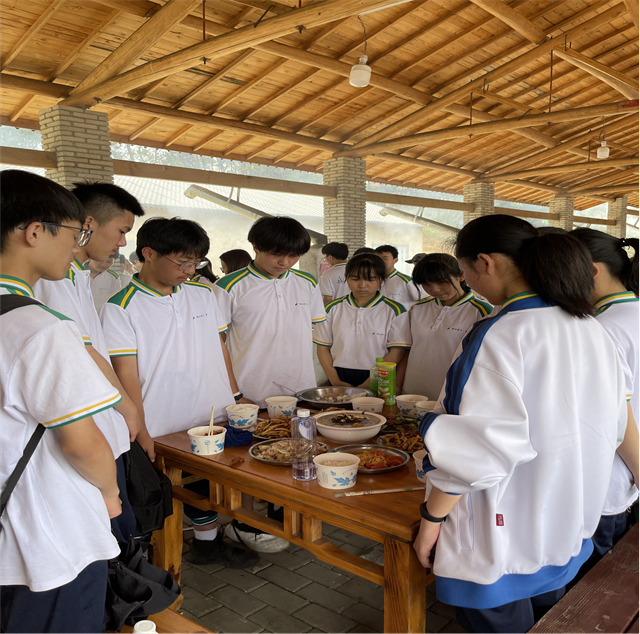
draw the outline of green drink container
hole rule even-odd
[[[378,397],[385,399],[385,405],[395,405],[396,401],[396,363],[382,362],[378,364]]]

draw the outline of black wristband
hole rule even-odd
[[[432,516],[427,509],[426,502],[423,502],[420,506],[420,513],[422,518],[428,521],[435,523],[440,523],[446,521],[447,516],[441,517],[440,518]]]
[[[234,399],[236,402],[242,399],[243,397],[243,393],[241,392],[237,392],[239,393],[234,394]]]

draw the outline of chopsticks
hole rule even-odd
[[[209,423],[209,426],[208,435],[211,436],[213,435],[214,417],[215,406],[212,406],[211,415]]]
[[[368,495],[375,494],[379,494],[401,492],[410,491],[425,490],[425,486],[421,487],[410,487],[389,489],[377,490],[362,491],[341,493],[335,494],[336,498]]]

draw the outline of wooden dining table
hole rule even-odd
[[[249,446],[226,448],[219,455],[203,456],[192,453],[186,431],[155,438],[156,466],[167,474],[173,483],[173,515],[166,519],[164,530],[155,532],[152,540],[154,562],[169,571],[179,583],[183,545],[182,504],[188,503],[200,509],[216,511],[305,548],[319,559],[384,587],[384,632],[425,632],[426,587],[434,578],[418,561],[412,546],[420,525],[419,505],[424,499],[424,490],[336,498],[337,491],[323,488],[315,481],[301,482],[293,479],[291,467],[266,464],[249,456]],[[384,565],[380,565],[342,550],[323,537],[323,522],[381,543],[384,547]],[[421,486],[411,459],[407,464],[394,471],[372,475],[359,473],[356,484],[350,491],[388,489]],[[279,522],[242,506],[243,493],[284,507],[284,522]],[[210,480],[209,496],[202,496],[183,487],[195,478]],[[319,436],[321,440],[334,448],[340,445]],[[183,470],[191,475],[183,481]]]

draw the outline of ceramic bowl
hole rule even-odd
[[[192,452],[199,455],[212,455],[220,453],[224,450],[224,445],[226,433],[226,428],[219,426],[213,426],[213,432],[219,432],[212,436],[208,436],[209,426],[205,425],[189,429],[187,432],[189,437]]]
[[[330,453],[318,456],[313,459],[317,470],[317,480],[319,485],[324,488],[333,489],[346,489],[355,486],[360,461],[358,457],[348,453],[341,453]],[[337,466],[325,463],[337,463],[348,463],[346,464]]]
[[[231,427],[239,429],[247,429],[253,426],[257,421],[259,409],[259,405],[249,404],[237,404],[226,407],[229,424]]]
[[[428,400],[428,397],[420,395],[410,394],[404,394],[396,397],[396,403],[398,411],[401,415],[416,417],[418,416],[417,409],[417,402]]]

